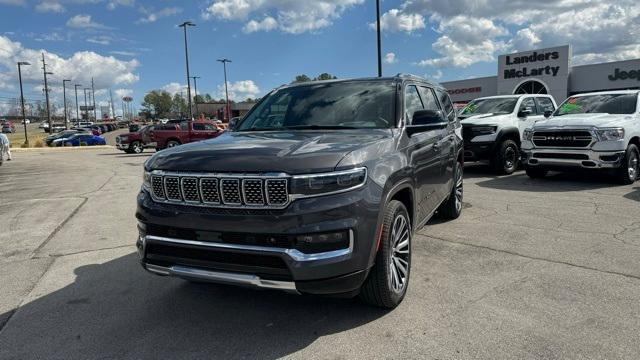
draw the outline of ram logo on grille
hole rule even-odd
[[[278,208],[284,207],[289,204],[288,178],[251,176],[210,176],[171,174],[158,175],[154,173],[151,177],[151,190],[153,197],[156,201],[163,201],[173,203],[182,203],[186,205],[192,205],[217,207]]]

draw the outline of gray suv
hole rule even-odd
[[[188,280],[222,283],[283,290],[296,293],[361,297],[365,302],[392,309],[401,302],[406,292],[410,273],[412,235],[435,214],[450,219],[460,216],[463,193],[463,155],[461,127],[446,91],[439,86],[413,76],[399,75],[394,77],[304,83],[281,87],[264,96],[246,116],[217,138],[189,144],[157,153],[145,163],[143,185],[137,200],[138,239],[137,244],[142,266],[151,273],[181,277]]]

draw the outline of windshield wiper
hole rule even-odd
[[[330,130],[337,129],[359,129],[356,127],[351,126],[333,125],[295,125],[291,126],[286,126],[282,128],[285,129],[294,129],[298,130],[315,129],[326,129]]]

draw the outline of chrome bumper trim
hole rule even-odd
[[[621,158],[615,161],[605,161],[601,160],[600,156],[611,156],[624,154],[624,151],[594,151],[589,149],[577,150],[550,148],[533,148],[521,151],[526,155],[527,165],[532,166],[548,165],[557,166],[566,166],[587,168],[594,169],[592,168],[610,169],[619,167]],[[576,154],[587,155],[589,159],[572,159],[550,158],[541,158],[533,156],[535,153],[546,154],[552,153],[571,154]],[[595,166],[587,166],[583,165],[583,162],[591,162],[595,164]],[[535,158],[536,164],[530,161]]]
[[[210,242],[172,238],[149,235],[144,236],[143,244],[147,241],[166,242],[187,245],[191,245],[230,250],[252,251],[259,252],[285,255],[297,262],[307,262],[334,259],[341,259],[350,256],[353,251],[354,243],[354,237],[353,230],[349,230],[349,248],[320,253],[310,254],[303,253],[296,249],[291,249],[272,247],[257,246]]]
[[[165,267],[149,264],[145,264],[145,268],[149,271],[160,275],[180,277],[185,279],[200,280],[212,282],[253,287],[267,289],[273,289],[282,290],[295,293],[299,293],[297,290],[294,282],[280,281],[262,279],[255,275],[236,273],[213,271],[189,267],[175,265],[170,267]]]

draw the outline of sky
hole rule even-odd
[[[116,101],[125,95],[132,96],[137,108],[147,92],[154,89],[163,89],[173,93],[184,91],[186,79],[183,29],[176,26],[187,19],[197,25],[188,29],[188,38],[191,76],[198,76],[198,93],[208,93],[218,99],[224,96],[223,66],[215,60],[228,57],[228,81],[230,96],[236,100],[260,96],[277,86],[290,82],[298,73],[314,77],[326,71],[340,78],[376,76],[375,0],[9,0],[0,0],[0,115],[7,109],[9,99],[19,97],[16,61],[28,61],[33,65],[23,67],[25,98],[32,101],[43,99],[42,51],[50,72],[51,100],[62,104],[62,79],[72,79],[69,92],[73,93],[73,83],[89,87],[94,77],[97,103],[106,104],[110,88]],[[634,0],[446,0],[381,0],[383,73],[390,76],[401,72],[423,76],[435,81],[443,81],[495,75],[497,70],[496,56],[506,53],[566,44],[573,45],[573,64],[579,64],[640,58],[640,1]]]

